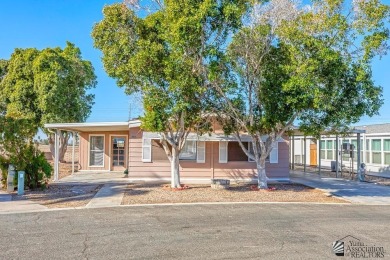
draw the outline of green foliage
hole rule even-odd
[[[32,120],[32,126],[36,129],[46,123],[59,122],[80,122],[85,121],[91,111],[94,95],[87,93],[87,91],[96,86],[96,78],[92,64],[88,61],[82,59],[80,51],[74,44],[67,42],[65,49],[57,48],[48,48],[41,51],[32,48],[24,49],[15,49],[9,61],[1,61],[0,64],[0,100],[5,107],[7,117],[18,119],[25,119]]]
[[[2,177],[2,184],[6,185],[8,170],[9,165],[12,164],[16,167],[16,171],[21,170],[25,170],[25,186],[31,188],[31,189],[42,188],[47,181],[51,176],[53,170],[51,166],[45,157],[44,153],[39,151],[32,145],[26,145],[18,149],[19,158],[17,158],[11,154],[10,159],[4,156],[0,156],[0,169]],[[16,187],[18,179],[15,174],[14,184]]]
[[[172,156],[178,157],[183,146],[187,135],[190,131],[196,129],[201,131],[207,128],[202,113],[206,105],[205,99],[208,88],[208,75],[204,68],[210,66],[219,59],[229,34],[241,24],[241,15],[245,12],[248,5],[247,1],[236,1],[226,0],[220,1],[206,0],[200,1],[168,0],[161,3],[160,9],[143,17],[123,4],[115,4],[104,7],[103,12],[104,16],[103,20],[95,25],[92,34],[95,46],[103,52],[103,64],[108,74],[116,79],[119,86],[124,87],[127,94],[141,92],[144,106],[144,114],[142,118],[142,128],[147,131],[160,132],[162,138],[162,142],[169,159],[178,163],[178,159],[172,160]]]
[[[8,161],[5,157],[0,154],[0,170],[2,179],[1,182],[4,188],[6,186],[7,178],[8,165]]]
[[[87,92],[96,86],[96,78],[91,62],[82,59],[80,49],[68,41],[65,48],[47,48],[41,51],[33,48],[23,49],[16,48],[9,61],[0,60],[0,124],[1,131],[0,144],[5,150],[13,163],[18,164],[21,152],[32,140],[38,129],[46,123],[69,122],[84,122],[90,114],[93,103],[94,95]],[[65,142],[70,137],[66,132]]]
[[[308,134],[317,135],[326,128],[345,129],[351,124],[357,122],[363,114],[371,116],[377,113],[383,102],[381,95],[383,89],[373,83],[371,69],[371,61],[373,57],[383,54],[389,35],[388,29],[384,23],[389,17],[389,7],[376,0],[364,1],[356,1],[358,6],[352,7],[350,12],[343,9],[349,5],[343,0],[312,1],[313,9],[298,10],[282,22],[276,19],[283,17],[283,13],[274,13],[272,17],[263,18],[264,13],[253,12],[261,18],[247,27],[243,27],[234,37],[228,49],[228,56],[234,73],[233,77],[239,82],[238,88],[225,88],[223,92],[228,93],[230,103],[225,105],[224,110],[235,118],[226,129],[239,129],[257,135],[283,134],[294,121],[298,120],[301,130]],[[236,99],[242,99],[246,105],[238,104]]]
[[[247,1],[164,1],[164,6],[155,12],[141,18],[132,10],[121,4],[106,5],[103,10],[104,19],[95,25],[92,34],[95,46],[103,51],[103,61],[105,69],[109,75],[117,79],[117,84],[125,88],[126,93],[130,94],[140,91],[143,96],[145,114],[142,118],[143,128],[150,131],[162,132],[170,130],[175,131],[186,131],[201,122],[200,113],[204,107],[204,99],[207,88],[207,76],[202,69],[214,60],[218,59],[221,52],[221,45],[226,41],[228,34],[241,24],[241,16],[248,7]]]
[[[26,173],[25,178],[25,185],[31,189],[42,188],[46,182],[50,179],[52,171],[53,171],[52,167],[46,159],[44,153],[36,150],[34,146],[30,145],[24,152],[23,156],[26,160],[25,173]]]

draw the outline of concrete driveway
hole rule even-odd
[[[380,205],[390,205],[390,186],[378,185],[373,183],[353,181],[354,180],[346,180],[341,178],[337,178],[321,177],[317,174],[313,173],[305,173],[298,171],[290,171],[290,178],[292,182],[298,183],[315,188],[320,189],[333,195],[341,197],[353,203],[361,204]]]

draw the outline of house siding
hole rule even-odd
[[[186,178],[218,178],[241,179],[254,178],[256,173],[256,165],[254,162],[240,161],[229,161],[226,163],[219,163],[219,142],[214,141],[206,142],[205,159],[205,163],[198,163],[195,161],[180,161],[180,176]],[[129,177],[140,178],[170,178],[170,163],[168,159],[162,155],[163,150],[154,141],[152,144],[152,158],[154,157],[153,152],[157,153],[153,162],[142,162],[142,130],[139,128],[131,128],[129,142]],[[289,147],[287,142],[279,142],[279,152],[277,164],[266,163],[267,176],[271,179],[276,178],[289,178]]]

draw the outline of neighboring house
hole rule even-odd
[[[381,173],[390,176],[390,123],[378,124],[353,127],[356,130],[362,130],[366,133],[362,133],[360,142],[361,150],[360,154],[362,162],[366,164],[367,172],[370,173]],[[318,166],[319,162],[319,158],[321,158],[321,166],[326,167],[331,167],[331,162],[336,160],[336,137],[333,135],[321,135],[321,143],[320,156],[318,156],[319,152],[319,140],[310,137],[306,137],[306,166]],[[357,134],[351,134],[346,137],[339,137],[339,154],[343,154],[338,158],[343,159],[343,165],[349,168],[353,164],[353,168],[357,170]],[[290,160],[297,164],[305,164],[305,153],[304,136],[294,136],[295,141],[293,145],[291,145],[291,157],[295,156]],[[355,145],[355,150],[351,159],[349,154],[341,153],[341,143],[349,143]]]
[[[46,124],[45,127],[55,131],[61,130],[77,132],[79,136],[79,158],[80,172],[93,172],[124,171],[127,167],[129,170],[129,178],[170,180],[170,163],[160,142],[159,134],[141,130],[139,120],[132,120],[128,122],[104,123],[74,123]],[[208,181],[212,178],[227,178],[233,180],[252,180],[256,178],[256,163],[249,160],[233,136],[226,136],[218,129],[212,133],[199,136],[194,133],[190,133],[180,156],[180,175],[183,181],[188,180]],[[266,166],[267,175],[270,181],[289,181],[289,149],[288,140],[280,139],[268,159]],[[250,146],[250,137],[243,135],[242,140],[247,141],[246,146]]]

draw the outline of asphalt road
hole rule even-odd
[[[284,204],[269,204],[251,205],[235,204],[229,205],[154,206],[146,207],[124,207],[93,209],[65,210],[47,212],[0,215],[0,259],[343,259],[334,255],[332,251],[332,242],[349,235],[353,236],[368,245],[382,246],[385,251],[385,257],[390,258],[390,206],[330,205]]]

